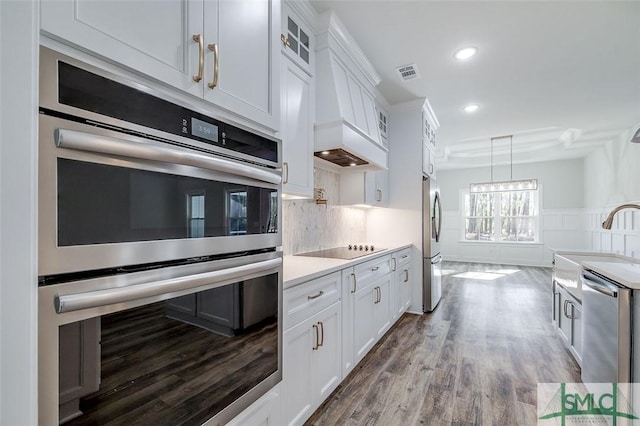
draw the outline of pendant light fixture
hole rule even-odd
[[[513,135],[497,137],[491,138],[491,182],[471,183],[470,186],[470,193],[483,193],[492,192],[513,191],[536,190],[538,186],[538,179],[513,180],[513,152],[512,143]],[[510,155],[510,180],[494,182],[493,179],[493,145],[495,140],[508,138],[509,137]]]

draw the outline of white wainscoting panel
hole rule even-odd
[[[602,229],[601,223],[606,219],[609,212],[614,209],[617,205],[610,205],[597,209],[584,209],[584,215],[585,231],[588,236],[589,245],[587,249],[598,251],[609,251],[640,259],[640,211],[631,209],[618,212],[614,219],[611,230]],[[640,202],[635,201],[630,201],[631,204],[640,204]]]
[[[540,243],[509,243],[471,242],[463,241],[463,222],[459,211],[444,211],[442,251],[443,256],[446,260],[503,264],[543,266],[552,266],[552,249],[585,249],[590,244],[585,233],[585,216],[582,209],[548,209],[541,212],[539,228],[541,239]]]

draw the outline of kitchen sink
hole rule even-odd
[[[554,251],[554,258],[553,279],[573,295],[578,301],[582,301],[582,288],[581,284],[582,264],[585,262],[601,262],[627,264],[633,264],[638,260],[631,259],[615,253],[601,252],[577,251]]]

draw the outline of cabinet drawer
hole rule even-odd
[[[341,272],[336,272],[319,278],[299,285],[284,291],[283,304],[284,317],[283,321],[284,331],[317,313],[339,300],[340,300],[341,284]]]
[[[356,285],[356,289],[360,290],[369,286],[378,278],[390,273],[391,269],[390,260],[391,256],[387,255],[363,263],[355,266]]]
[[[396,256],[398,267],[409,264],[411,261],[411,248],[406,248],[396,253]]]

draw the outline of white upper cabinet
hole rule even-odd
[[[346,173],[340,175],[340,205],[364,205],[382,207],[387,207],[389,202],[389,195],[388,174],[388,170]]]
[[[291,4],[282,3],[282,29],[280,37],[282,42],[282,50],[284,54],[308,73],[313,74],[315,65],[315,36],[313,31],[300,16],[293,11],[291,7],[303,7],[304,3],[300,2]]]
[[[279,102],[280,56],[272,53],[278,50],[280,19],[280,2],[276,0],[186,0],[138,1],[42,0],[41,13],[41,29],[46,35],[99,55],[190,94],[206,100],[239,116],[278,131],[279,121]]]
[[[281,98],[282,114],[281,136],[283,141],[283,194],[311,198],[313,194],[313,124],[314,98],[313,79],[286,56],[282,61],[282,94]]]
[[[439,124],[431,107],[426,99],[422,109],[422,130],[423,152],[423,173],[435,179],[436,174],[435,157],[436,147],[436,131],[439,126]]]
[[[275,0],[220,0],[218,1],[206,1],[204,6],[205,38],[205,75],[210,77],[204,88],[204,98],[215,104],[274,129],[278,129],[279,113],[279,90],[277,90],[280,77],[279,55],[273,53],[278,50],[279,34],[272,24],[275,18],[278,23],[280,18],[279,2]],[[217,21],[218,25],[208,25]]]

